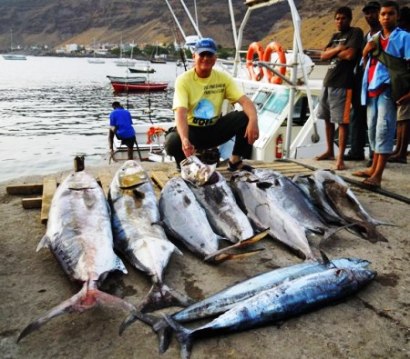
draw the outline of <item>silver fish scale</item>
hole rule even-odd
[[[162,227],[158,224],[160,220],[160,216],[154,189],[152,184],[145,172],[138,162],[134,161],[126,161],[123,166],[119,169],[114,177],[110,186],[110,199],[113,215],[113,221],[114,243],[115,247],[122,252],[133,265],[153,278],[153,282],[162,283],[163,279],[163,273],[172,255],[176,248],[168,239]],[[138,173],[145,180],[137,185],[127,188],[120,188],[121,179],[127,176],[139,178]]]
[[[168,229],[176,238],[180,240],[192,251],[202,257],[205,257],[218,250],[218,244],[219,238],[213,231],[209,223],[204,210],[197,201],[193,193],[181,177],[175,177],[168,181],[161,192],[159,205],[162,219]]]
[[[303,254],[306,259],[315,259],[311,250],[305,234],[304,228],[291,216],[273,201],[269,199],[265,191],[257,186],[257,182],[248,182],[243,178],[249,175],[240,173],[234,176],[232,185],[240,200],[246,209],[248,217],[260,228],[270,228],[269,234],[288,246]]]
[[[247,239],[253,236],[254,232],[251,224],[248,218],[243,212],[238,205],[231,189],[228,185],[224,177],[219,173],[215,172],[218,177],[218,181],[209,185],[199,186],[195,186],[191,185],[190,187],[196,198],[207,214],[209,221],[215,232],[234,243],[240,241]]]
[[[44,246],[50,247],[69,276],[77,280],[84,282],[90,279],[95,280],[103,279],[108,272],[115,270],[120,270],[127,273],[123,264],[113,251],[113,243],[110,218],[109,212],[103,191],[94,178],[85,172],[75,172],[68,176],[57,189],[53,198],[50,210],[46,234],[38,246],[37,250]]]

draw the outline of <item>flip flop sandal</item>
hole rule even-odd
[[[233,164],[232,162],[228,161],[228,171],[232,172],[239,171],[245,171],[252,172],[253,169],[255,169],[251,166],[243,163],[242,160],[238,162]]]
[[[374,183],[370,181],[367,180],[369,179],[364,179],[366,180],[362,181],[362,184],[366,187],[373,190],[376,190],[381,188],[381,185]]]
[[[364,178],[368,178],[371,176],[366,173],[367,172],[361,171],[355,171],[357,172],[353,172],[352,175],[352,176]]]

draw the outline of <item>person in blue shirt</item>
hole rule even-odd
[[[112,103],[113,110],[110,114],[109,142],[110,151],[113,153],[113,146],[114,134],[121,142],[121,143],[127,146],[128,159],[133,159],[133,147],[136,142],[135,131],[132,125],[133,124],[131,115],[129,111],[123,108],[119,102],[117,101]]]
[[[382,180],[382,176],[388,159],[393,149],[396,126],[397,106],[397,99],[393,98],[392,90],[395,83],[392,83],[388,69],[377,57],[376,52],[378,45],[387,53],[395,57],[410,61],[410,34],[396,26],[399,16],[399,7],[396,1],[385,1],[381,7],[379,18],[382,28],[383,29],[368,42],[363,51],[363,58],[366,64],[362,86],[362,104],[367,104],[367,114],[369,141],[372,149],[374,151],[372,167],[362,171],[358,171],[351,173],[356,176],[365,178],[363,184],[370,188],[380,188]]]

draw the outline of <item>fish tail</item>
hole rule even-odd
[[[154,283],[150,290],[150,291],[139,306],[140,312],[148,312],[156,310],[173,306],[180,306],[185,307],[190,305],[194,303],[194,301],[186,295],[181,293],[173,289],[162,283]]]
[[[131,313],[123,322],[120,327],[119,333],[121,336],[125,328],[137,320],[139,320],[150,326],[157,336],[159,341],[159,351],[162,355],[168,348],[171,341],[172,333],[172,328],[164,318],[159,318],[153,315],[137,312],[135,313]]]
[[[194,332],[194,331],[184,327],[170,317],[166,315],[164,315],[165,320],[176,333],[176,335],[177,339],[181,346],[181,358],[184,359],[189,359],[192,349],[192,336]]]
[[[25,327],[18,337],[17,342],[38,329],[53,318],[68,313],[72,313],[76,312],[80,313],[100,305],[111,307],[119,307],[128,311],[137,312],[136,307],[122,299],[103,292],[97,289],[95,281],[88,281],[90,282],[85,282],[81,290],[76,294],[67,300],[56,306],[47,312],[42,316],[38,318]]]

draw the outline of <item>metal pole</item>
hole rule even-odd
[[[182,35],[184,39],[184,41],[186,41],[186,37],[185,32],[184,32],[182,27],[179,22],[168,0],[165,0],[166,3],[173,17],[176,24],[177,24],[178,28]]]
[[[183,0],[180,0],[181,3],[185,11],[188,16],[188,17],[198,36],[202,38],[202,36],[197,25],[196,24],[191,15]]]

